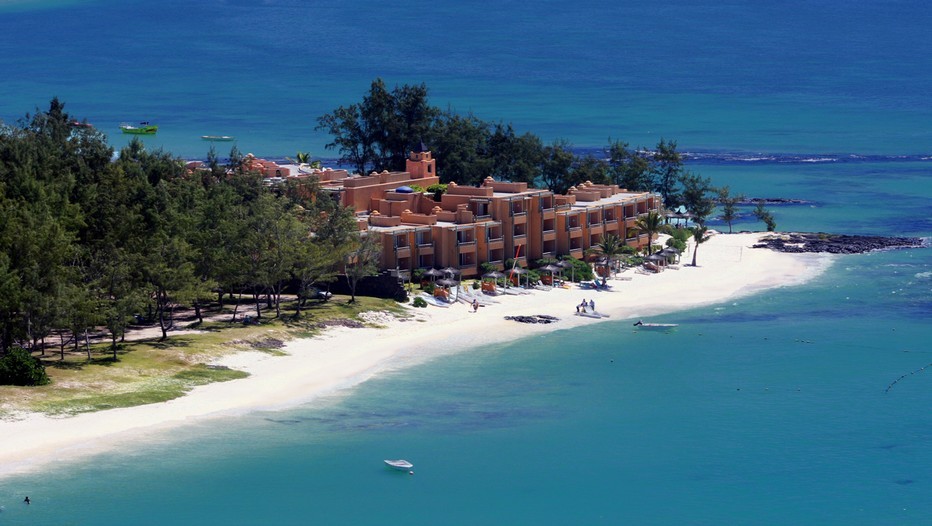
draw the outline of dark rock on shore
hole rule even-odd
[[[535,315],[533,316],[505,316],[505,319],[515,321],[522,323],[539,324],[548,324],[553,323],[559,319],[553,316],[545,315]]]
[[[875,236],[841,235],[818,233],[791,233],[789,234],[777,234],[761,239],[761,243],[756,244],[751,248],[767,248],[781,252],[790,253],[820,253],[843,254],[858,254],[878,250],[921,247],[923,242],[920,238]]]

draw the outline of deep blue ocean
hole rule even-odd
[[[673,333],[637,333],[624,320],[479,349],[384,374],[349,390],[298,408],[211,421],[152,437],[113,453],[0,478],[0,525],[251,524],[723,524],[928,525],[932,511],[932,366],[932,273],[932,248],[839,257],[827,272],[811,282],[657,318],[681,324]],[[804,203],[771,207],[779,229],[932,237],[932,4],[918,1],[859,2],[823,1],[526,2],[222,1],[0,1],[0,119],[10,124],[58,95],[71,113],[106,131],[115,147],[126,143],[118,123],[146,120],[160,124],[159,134],[144,141],[186,157],[204,157],[203,134],[234,135],[241,151],[282,158],[302,149],[327,159],[326,137],[313,130],[317,115],[358,100],[376,76],[393,84],[426,82],[433,104],[508,122],[547,141],[564,137],[581,149],[599,149],[610,137],[649,147],[664,136],[692,155],[687,167],[746,196],[797,199]],[[382,458],[405,457],[417,464],[415,477],[385,470]],[[761,230],[748,213],[735,228]]]

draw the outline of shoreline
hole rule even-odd
[[[121,447],[134,437],[150,436],[193,423],[255,411],[287,409],[360,384],[381,372],[420,364],[442,356],[486,345],[500,344],[534,335],[602,322],[645,318],[718,303],[771,289],[800,285],[827,271],[834,257],[823,255],[782,253],[762,248],[749,248],[767,233],[717,234],[699,247],[697,268],[681,264],[678,270],[669,269],[657,275],[642,275],[630,270],[609,281],[613,290],[601,292],[576,288],[533,291],[525,295],[496,297],[499,302],[479,309],[478,314],[462,302],[443,308],[411,309],[411,320],[394,319],[383,328],[331,328],[320,336],[287,342],[284,357],[253,351],[238,352],[213,362],[250,373],[247,378],[197,387],[181,398],[160,403],[54,418],[32,413],[19,420],[0,421],[0,436],[4,436],[0,459],[0,478],[39,469],[56,460],[74,461]],[[599,320],[574,315],[574,308],[584,299],[594,299],[598,311],[612,315]],[[560,320],[548,325],[517,323],[504,316],[554,315]],[[693,244],[683,257],[683,263],[691,262]]]

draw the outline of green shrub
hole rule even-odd
[[[670,234],[672,239],[680,241],[686,243],[692,236],[692,231],[688,229],[682,228],[677,228],[671,230]],[[669,245],[669,241],[668,239],[668,247]]]
[[[676,238],[671,237],[667,240],[666,244],[668,247],[672,247],[677,249],[681,251],[681,252],[686,250],[687,245],[685,241],[682,241]]]
[[[480,288],[481,286],[479,281],[477,280],[476,280],[472,282],[472,289],[475,290],[481,289]]]
[[[565,278],[571,279],[577,282],[586,281],[593,279],[593,271],[589,264],[585,262],[568,256],[563,259],[573,264],[573,268],[566,269],[563,274]]]
[[[27,351],[21,348],[13,348],[8,354],[0,359],[0,385],[35,386],[48,384],[49,380],[44,367],[38,359],[34,357]]]
[[[419,296],[418,296],[413,299],[412,303],[413,307],[420,308],[426,308],[428,304],[424,298]]]

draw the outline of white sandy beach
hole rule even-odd
[[[719,235],[699,246],[698,267],[685,266],[691,261],[692,250],[687,251],[679,268],[650,276],[629,271],[619,275],[624,280],[610,280],[612,291],[597,292],[575,288],[532,292],[526,295],[497,297],[499,303],[480,308],[478,314],[462,303],[446,308],[411,309],[415,320],[391,321],[386,329],[331,329],[321,337],[292,341],[285,347],[286,357],[246,351],[229,357],[219,363],[251,373],[246,379],[202,386],[184,397],[164,403],[57,418],[33,415],[14,421],[0,421],[0,476],[30,469],[41,469],[53,460],[75,458],[119,447],[134,437],[162,432],[193,422],[255,410],[287,408],[365,381],[379,372],[416,363],[446,354],[548,331],[566,329],[602,321],[573,315],[581,299],[594,299],[598,311],[609,314],[612,321],[650,317],[679,310],[721,302],[767,289],[801,284],[825,270],[831,260],[827,256],[783,254],[764,249],[749,248],[761,234]],[[556,315],[560,321],[547,325],[523,324],[503,319],[505,315]]]

